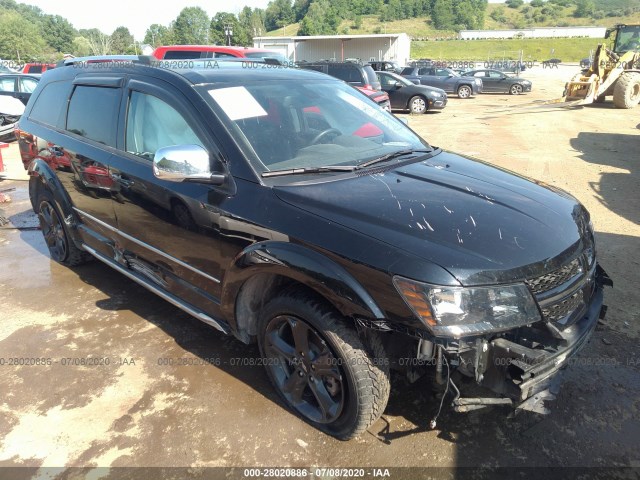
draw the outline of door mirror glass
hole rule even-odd
[[[215,174],[210,171],[210,160],[208,152],[202,147],[198,145],[180,145],[165,147],[158,149],[154,155],[153,166],[154,175],[160,179],[175,182],[183,182],[188,181],[209,183],[219,185],[223,184],[226,177],[222,174]]]
[[[404,85],[400,82],[396,82],[394,86],[398,89],[402,87]]]

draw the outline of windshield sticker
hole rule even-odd
[[[216,89],[208,91],[211,96],[224,111],[232,121],[255,117],[266,116],[267,113],[252,95],[245,87],[240,86],[238,87],[233,87]]]

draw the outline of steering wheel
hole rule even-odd
[[[314,145],[316,144],[322,139],[326,136],[330,134],[336,134],[336,136],[342,135],[341,131],[335,128],[329,128],[317,134],[312,140],[311,139],[310,145]]]

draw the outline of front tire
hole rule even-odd
[[[463,99],[470,98],[473,92],[472,91],[471,87],[467,85],[462,85],[458,88],[457,93],[458,97]]]
[[[37,205],[38,207],[38,218],[40,223],[40,227],[52,259],[59,263],[68,266],[74,266],[79,265],[88,261],[92,258],[89,254],[76,247],[69,234],[67,227],[63,221],[61,216],[51,194],[44,190],[38,197]]]
[[[510,88],[510,94],[513,95],[518,95],[522,94],[523,90],[523,89],[522,85],[518,84],[513,84]]]
[[[409,107],[410,113],[415,114],[423,114],[427,111],[428,107],[427,101],[421,96],[417,95],[412,97],[409,101]]]
[[[620,108],[629,109],[635,107],[640,101],[640,74],[636,73],[623,73],[615,83],[613,94],[613,101],[616,108]]]
[[[381,343],[377,337],[368,338],[366,344],[342,317],[320,300],[303,290],[294,289],[271,300],[260,314],[258,342],[268,376],[281,397],[289,407],[315,427],[339,439],[346,440],[361,434],[380,417],[386,406],[390,391],[388,361]]]

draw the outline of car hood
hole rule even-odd
[[[376,172],[327,181],[275,187],[275,193],[280,199],[301,209],[394,246],[445,268],[463,285],[501,283],[535,277],[557,267],[583,249],[590,240],[588,212],[569,194],[476,160],[441,151],[433,157],[422,161],[381,166]],[[380,264],[390,265],[386,257]],[[403,274],[399,270],[389,272],[393,274]]]
[[[411,89],[415,91],[422,91],[432,93],[438,93],[442,95],[446,95],[446,92],[442,89],[435,87],[424,85],[408,85],[404,87],[407,88]]]

